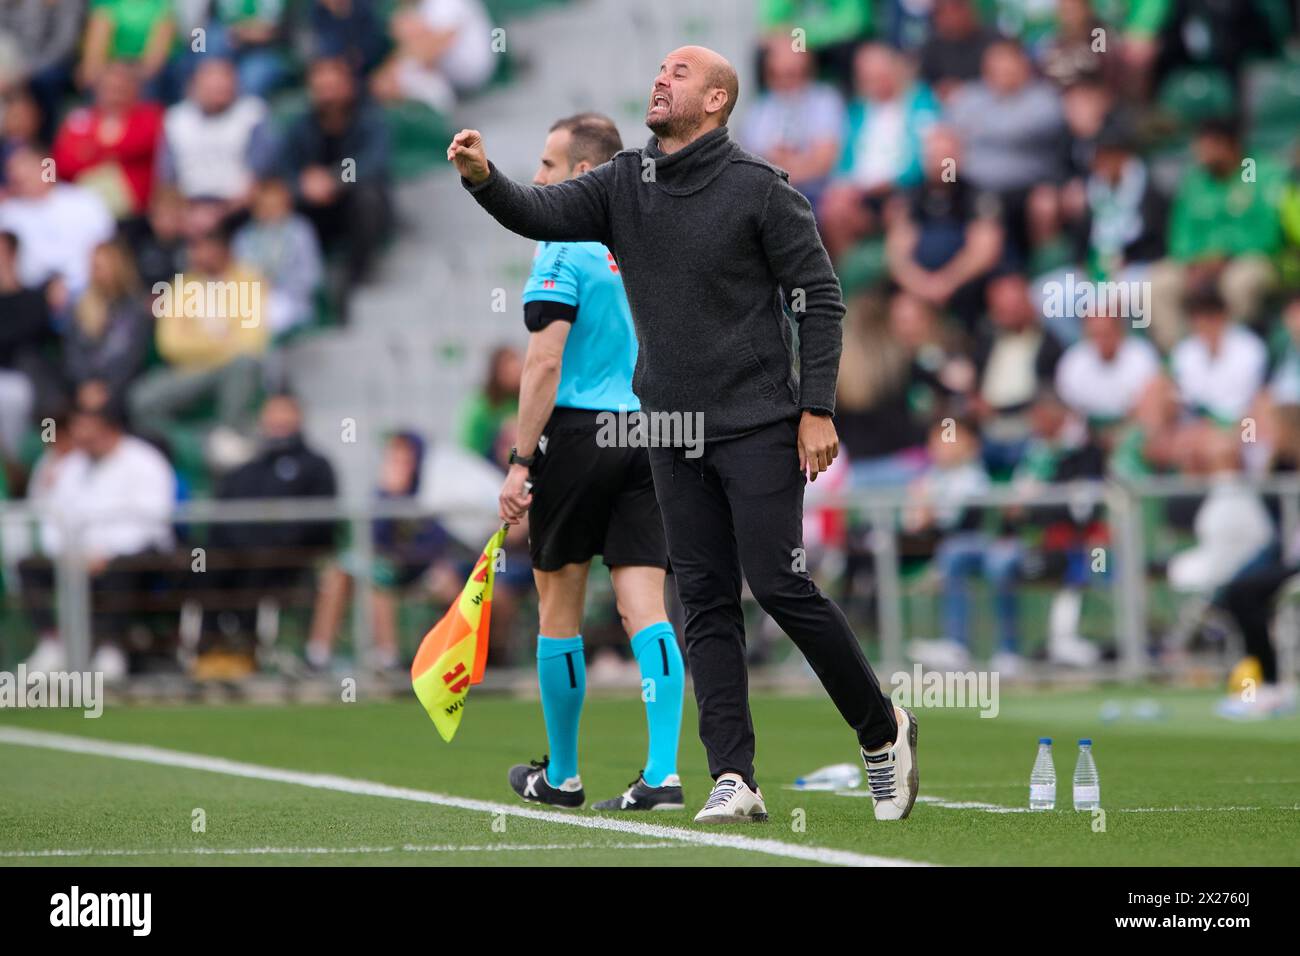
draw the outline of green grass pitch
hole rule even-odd
[[[515,816],[484,807],[431,803],[6,742],[3,734],[22,729],[154,747],[292,772],[331,775],[469,800],[520,806],[504,783],[507,766],[540,755],[546,746],[537,703],[472,694],[458,739],[445,745],[414,700],[332,705],[110,708],[96,721],[68,711],[0,711],[0,865],[82,864],[573,865],[805,865],[836,861],[831,850],[894,860],[956,865],[1295,865],[1300,862],[1300,719],[1234,725],[1209,716],[1213,697],[1198,691],[1102,691],[1004,694],[999,716],[982,720],[975,711],[918,710],[922,801],[903,824],[877,824],[864,797],[789,790],[793,777],[825,764],[854,760],[854,741],[824,697],[755,696],[753,704],[759,744],[758,773],[772,819],[766,824],[702,828],[691,821],[709,785],[689,703],[681,755],[688,810],[616,817],[637,824],[632,831],[593,829],[563,822],[599,815],[590,810]],[[604,696],[589,699],[583,717],[582,773],[590,803],[621,791],[640,766],[644,737],[642,708],[634,697]],[[1105,820],[1068,809],[1075,738],[1092,736],[1102,784]],[[1057,739],[1058,810],[1046,813],[995,811],[1026,806],[1028,775],[1040,734]],[[1166,714],[1161,720],[1101,722],[1103,702],[1155,696]],[[777,842],[777,852],[759,852],[736,837]],[[194,832],[195,810],[202,810],[203,832]],[[812,851],[796,859],[781,847]]]

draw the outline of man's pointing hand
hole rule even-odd
[[[471,183],[476,185],[488,179],[490,171],[481,134],[477,130],[463,129],[453,137],[447,151],[447,159],[454,164],[460,175]]]

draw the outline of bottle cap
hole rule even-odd
[[[1038,742],[1041,744],[1045,744],[1050,745],[1052,742],[1052,738],[1048,737],[1041,737]]]
[[[1093,741],[1089,738],[1083,738],[1078,741],[1079,745],[1084,745],[1091,746]]]

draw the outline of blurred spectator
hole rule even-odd
[[[980,189],[996,192],[1003,201],[1009,241],[1022,256],[1028,253],[1032,231],[1028,218],[1035,208],[1033,190],[1052,190],[1063,180],[1065,119],[1059,94],[1051,85],[1034,77],[1031,61],[1017,42],[1002,39],[989,47],[983,56],[980,82],[963,86],[947,104],[946,116],[962,138],[963,152],[960,176]]]
[[[156,84],[169,59],[175,35],[172,0],[90,0],[90,17],[83,43],[81,61],[76,73],[78,85],[85,89],[96,88],[105,69],[111,62],[124,61],[138,66],[140,79],[151,87]]]
[[[218,523],[212,526],[208,541],[214,591],[223,594],[223,608],[206,617],[204,653],[233,651],[244,656],[251,671],[250,638],[254,636],[257,605],[266,598],[301,581],[334,542],[335,528],[333,521],[297,520],[268,522]],[[279,393],[268,398],[260,411],[260,441],[255,457],[221,477],[214,494],[221,501],[242,501],[262,499],[332,499],[338,493],[334,471],[328,460],[308,447],[302,433],[302,411],[295,397]],[[196,676],[203,677],[206,667],[202,655],[196,667]]]
[[[1057,0],[1057,29],[1047,40],[1038,57],[1044,76],[1062,88],[1067,88],[1083,79],[1112,81],[1117,79],[1117,59],[1109,54],[1104,25],[1094,11],[1091,0]]]
[[[231,62],[208,55],[201,60],[191,79],[186,99],[166,111],[160,162],[160,180],[176,186],[184,197],[222,200],[232,207],[246,207],[256,173],[269,169],[274,161],[276,147],[265,102],[255,95],[240,95],[239,80]]]
[[[808,50],[817,56],[821,69],[845,84],[851,73],[856,44],[871,33],[873,25],[873,4],[865,0],[761,0],[759,7],[760,27],[765,35],[780,33],[792,38],[794,29],[803,31],[800,37]]]
[[[400,666],[397,621],[400,592],[418,581],[442,555],[448,543],[448,535],[434,518],[378,519],[373,524],[372,602],[373,622],[372,626],[373,654],[381,670]],[[334,642],[356,578],[365,571],[356,552],[351,550],[323,572],[305,656],[310,666],[319,670],[328,668]],[[402,432],[390,436],[384,446],[376,497],[381,503],[415,499],[419,492],[425,443],[416,433]]]
[[[965,419],[952,418],[931,424],[927,440],[928,468],[909,484],[909,498],[913,503],[903,512],[902,525],[904,532],[913,535],[927,533],[937,536],[941,542],[951,542],[953,536],[978,532],[981,520],[981,509],[968,506],[969,499],[987,493],[991,487],[991,481],[982,464],[978,432]]]
[[[1103,279],[1146,279],[1148,266],[1164,255],[1164,227],[1168,206],[1152,180],[1147,164],[1136,152],[1126,131],[1115,126],[1103,129],[1095,144],[1089,173],[1083,187],[1084,207],[1078,226],[1078,258],[1085,263],[1092,274]]]
[[[1253,333],[1230,319],[1226,303],[1212,287],[1200,290],[1188,297],[1186,305],[1191,324],[1191,335],[1177,344],[1170,354],[1170,366],[1184,406],[1193,412],[1234,428],[1238,426],[1264,382],[1267,364],[1267,351],[1262,341]]]
[[[1272,258],[1281,248],[1281,231],[1278,211],[1282,187],[1280,173],[1267,156],[1244,158],[1239,133],[1233,121],[1206,121],[1194,141],[1196,164],[1185,172],[1175,197],[1169,224],[1168,257],[1154,268],[1151,278],[1155,306],[1152,333],[1167,352],[1186,331],[1181,299],[1187,290],[1206,282],[1216,283],[1234,320],[1249,321],[1255,317],[1265,296],[1274,287],[1277,277]]]
[[[1182,422],[1182,409],[1176,385],[1168,377],[1161,375],[1149,381],[1132,410],[1127,424],[1115,442],[1109,466],[1116,476],[1133,481],[1150,475],[1176,472],[1182,468],[1187,456],[1187,435]]]
[[[990,280],[987,291],[989,325],[980,329],[973,352],[977,378],[973,405],[982,426],[986,466],[996,475],[1019,465],[1031,437],[1031,424],[1028,413],[1037,394],[1053,382],[1063,349],[1056,337],[1042,326],[1040,315],[1030,298],[1027,282],[1022,274],[1007,273]]]
[[[234,257],[241,262],[256,263],[270,284],[264,300],[266,315],[272,335],[278,337],[311,320],[315,312],[314,296],[322,280],[323,268],[318,241],[309,221],[294,211],[292,192],[288,183],[278,178],[268,178],[260,181],[253,190],[252,219],[235,234],[233,249]]]
[[[973,0],[935,0],[932,16],[932,33],[919,52],[920,76],[946,103],[959,86],[979,80],[985,51],[997,38],[997,33],[981,23]]]
[[[115,230],[112,215],[97,194],[79,186],[59,181],[37,151],[21,146],[11,154],[7,163],[8,197],[0,202],[0,231],[11,231],[19,239],[19,277],[26,287],[40,287],[57,277],[62,279],[74,299],[86,286],[92,249],[100,243],[109,239]]]
[[[116,406],[124,407],[127,387],[143,372],[150,352],[153,325],[129,251],[118,242],[106,242],[97,247],[92,256],[90,286],[72,310],[74,321],[66,333],[63,352],[65,377],[74,389],[89,381],[101,382]]]
[[[347,60],[359,76],[369,73],[382,59],[386,45],[386,40],[382,20],[368,0],[311,0],[309,18],[312,40],[313,58],[339,58]]]
[[[947,413],[954,396],[969,390],[973,375],[969,363],[962,355],[954,336],[944,328],[931,306],[911,293],[899,292],[890,300],[887,321],[880,321],[872,312],[872,299],[859,298],[850,303],[840,364],[836,422],[839,436],[852,468],[852,483],[859,488],[905,484],[925,466],[926,436],[931,424]]]
[[[1199,433],[1199,440],[1191,455],[1191,473],[1209,478],[1213,484],[1197,511],[1194,524],[1195,545],[1174,555],[1168,565],[1169,584],[1176,591],[1210,595],[1257,561],[1271,562],[1270,548],[1275,538],[1274,526],[1262,499],[1246,480],[1241,469],[1242,445],[1236,430],[1206,428]]]
[[[77,183],[97,193],[117,219],[124,219],[142,215],[148,206],[156,170],[158,145],[162,135],[162,109],[157,103],[141,101],[134,67],[123,63],[110,63],[104,68],[95,84],[95,100],[92,106],[76,109],[65,119],[54,142],[53,156],[59,176]]]
[[[18,240],[12,233],[0,232],[0,466],[6,459],[17,460],[21,439],[28,429],[35,400],[34,384],[28,370],[28,362],[39,358],[39,350],[49,341],[51,334],[48,308],[44,295],[38,290],[25,287],[20,280],[18,268]]]
[[[461,445],[491,460],[495,459],[494,448],[503,423],[517,415],[518,398],[523,366],[522,360],[517,350],[509,346],[501,346],[494,349],[489,359],[487,378],[482,389],[473,396],[462,410],[459,431]]]
[[[870,43],[859,48],[854,60],[854,98],[849,104],[841,154],[835,176],[820,202],[819,215],[823,240],[832,258],[837,258],[863,236],[881,232],[886,200],[895,189],[913,187],[923,181],[923,137],[937,117],[938,107],[926,86],[909,81],[906,62],[898,52],[882,44]]]
[[[247,456],[245,436],[250,433],[261,373],[261,359],[268,345],[269,331],[265,317],[262,275],[234,259],[226,233],[218,230],[200,234],[188,242],[188,267],[173,286],[154,301],[157,352],[167,365],[149,372],[129,389],[132,422],[141,433],[165,440],[197,404],[216,399],[215,425],[207,436],[209,462],[219,469]]]
[[[330,59],[313,62],[308,76],[310,109],[290,123],[284,135],[285,166],[295,185],[297,204],[312,222],[326,252],[341,248],[346,254],[346,272],[335,285],[336,298],[345,303],[347,289],[367,276],[388,230],[390,219],[389,180],[390,148],[388,128],[380,111],[359,97],[355,78],[345,59]]]
[[[1292,292],[1282,311],[1283,325],[1286,331],[1285,347],[1272,373],[1268,388],[1268,395],[1273,404],[1281,406],[1300,406],[1300,292]]]
[[[814,62],[811,54],[794,50],[789,37],[775,34],[765,45],[764,73],[765,87],[745,116],[739,139],[745,147],[788,172],[790,184],[799,189],[815,207],[827,179],[838,160],[844,123],[844,106],[833,87],[814,81]]]
[[[1063,402],[1075,413],[1085,418],[1091,427],[1104,430],[1120,424],[1134,408],[1152,380],[1160,374],[1160,358],[1154,347],[1143,338],[1127,334],[1130,319],[1098,310],[1084,318],[1084,338],[1066,349],[1056,369],[1055,387]]]
[[[206,56],[232,60],[237,67],[239,88],[249,96],[267,97],[278,89],[288,77],[288,65],[284,54],[285,0],[213,0],[211,18],[207,26]]]
[[[38,132],[42,140],[49,141],[53,134],[53,122],[60,109],[63,96],[71,89],[72,73],[86,13],[86,0],[9,0],[0,4],[0,46],[9,38],[21,55],[20,71],[12,78],[15,86],[25,86],[33,94],[46,123]]]
[[[51,560],[61,555],[67,530],[75,528],[77,550],[90,577],[93,637],[97,645],[89,669],[103,672],[106,680],[120,679],[127,673],[127,660],[122,646],[132,616],[130,603],[158,566],[158,553],[173,547],[171,517],[176,495],[176,479],[169,463],[151,444],[125,433],[121,414],[112,404],[97,408],[80,405],[71,421],[73,448],[50,475],[47,469],[42,478],[51,482],[41,499],[58,519],[47,520],[41,527],[42,556],[28,558],[19,563],[23,600],[40,640],[27,665],[33,671],[61,670],[66,662],[53,613],[54,567]],[[61,450],[46,454],[64,456]]]
[[[371,91],[379,101],[416,100],[440,112],[450,112],[460,95],[478,90],[491,78],[496,63],[492,45],[492,24],[479,0],[411,0],[393,14],[389,25],[395,52],[372,76]]]
[[[1004,244],[1000,202],[995,194],[980,191],[955,172],[960,159],[960,144],[947,127],[932,127],[925,143],[924,181],[895,203],[887,218],[886,252],[891,278],[907,291],[940,308],[951,308],[969,331],[973,328],[983,305],[983,279],[1003,257]]]
[[[44,141],[42,112],[36,100],[22,89],[12,91],[0,99],[0,199],[8,187],[5,169],[10,155],[22,146],[40,151],[40,144]]]
[[[123,225],[122,232],[135,256],[135,264],[145,290],[154,290],[159,283],[171,284],[184,265],[184,251],[186,220],[186,202],[174,187],[160,183],[154,190],[147,215],[143,218]]]
[[[993,589],[997,642],[993,668],[1011,676],[1022,668],[1018,584],[1025,579],[1061,577],[1065,586],[1054,598],[1049,623],[1048,656],[1055,662],[1083,667],[1097,662],[1098,648],[1077,634],[1082,589],[1089,575],[1085,546],[1094,534],[1095,508],[1027,504],[1004,508],[1004,526],[1000,537],[970,532],[949,537],[941,543],[935,556],[943,587],[944,638],[939,641],[914,642],[910,654],[924,665],[934,667],[960,667],[969,661],[971,615],[966,580],[978,574]],[[1044,388],[1031,404],[1032,439],[1023,460],[1013,475],[1012,488],[1025,500],[1051,484],[1103,478],[1105,456],[1089,439],[1082,422],[1074,418],[1056,396]],[[1018,535],[1025,525],[1041,531],[1040,545],[1030,548]]]

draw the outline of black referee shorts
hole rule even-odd
[[[568,564],[583,563],[600,554],[608,567],[643,566],[667,568],[668,562],[663,527],[646,448],[599,447],[597,440],[599,411],[556,407],[543,433],[543,446],[530,472],[533,498],[529,513],[529,545],[533,568],[544,571],[555,571]]]

